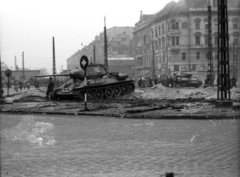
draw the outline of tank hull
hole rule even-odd
[[[69,90],[63,90],[62,88],[58,88],[51,92],[50,95],[51,99],[79,99],[83,100],[85,92],[87,92],[88,98],[89,99],[94,99],[98,100],[105,99],[110,99],[114,97],[118,97],[126,95],[131,93],[134,92],[135,88],[135,85],[133,80],[129,80],[127,81],[122,81],[113,83],[97,85],[93,85],[85,87],[74,87],[73,89]]]

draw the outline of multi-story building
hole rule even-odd
[[[150,74],[151,67],[152,67],[151,63],[152,59],[151,44],[152,41],[151,36],[151,27],[150,29],[151,23],[154,19],[155,15],[150,15],[144,14],[143,16],[142,10],[140,14],[140,18],[139,22],[136,23],[135,26],[133,33],[134,56],[135,62],[134,73],[134,77],[139,77],[141,76]]]
[[[40,70],[30,70],[26,68],[23,74],[23,70],[22,69],[18,70],[12,70],[11,69],[12,73],[11,77],[9,77],[9,81],[12,83],[16,80],[28,80],[32,78],[35,78],[36,75],[40,75]],[[7,83],[8,82],[8,78],[5,74],[5,71],[10,68],[3,62],[1,62],[1,71],[2,81],[3,83]],[[23,75],[24,73],[24,77]]]
[[[151,64],[150,60],[155,56],[155,64],[156,74],[166,74],[170,75],[177,72],[185,71],[189,71],[201,77],[201,79],[205,78],[208,67],[208,54],[209,50],[208,43],[208,0],[179,0],[177,3],[173,1],[169,3],[158,13],[154,15],[154,19],[145,25],[145,31],[148,31],[148,35],[153,45],[153,50],[142,50],[142,56],[149,56],[149,58],[144,58],[145,62],[140,60],[137,52],[135,52],[135,72],[137,76],[141,70],[141,72],[145,70],[145,66],[151,68]],[[239,79],[240,70],[239,61],[240,51],[240,4],[239,0],[229,0],[228,3],[229,29],[229,46],[231,74],[232,76],[234,66],[236,66],[236,73]],[[211,0],[212,14],[212,29],[213,59],[213,68],[216,73],[217,70],[217,46],[218,36],[217,38],[218,31],[217,0]],[[146,33],[142,32],[141,24],[142,19],[141,16],[139,22],[135,25],[134,36],[134,42],[138,39],[143,39]],[[144,47],[143,43],[140,44],[136,42],[134,44],[134,51]],[[233,58],[233,50],[232,48],[234,42],[235,44],[235,50],[236,52]]]

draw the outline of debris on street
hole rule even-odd
[[[231,114],[238,117],[240,112],[239,107],[240,91],[236,88],[231,89],[231,97],[234,103],[233,106],[234,111],[225,110],[224,108],[215,108],[214,103],[217,99],[217,87],[197,88],[169,88],[159,84],[152,87],[142,88],[136,88],[134,92],[130,94],[110,99],[94,100],[88,100],[87,106],[90,110],[90,113],[119,114],[123,116],[127,114],[132,115],[182,115],[180,116],[189,115],[215,115],[219,114],[224,115]],[[80,112],[84,112],[84,101],[75,99],[71,100],[53,100],[45,98],[46,88],[42,88],[40,89],[33,89],[11,97],[14,103],[11,105],[0,105],[0,110],[5,111],[39,112],[73,113],[77,114]]]

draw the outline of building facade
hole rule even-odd
[[[208,53],[209,49],[208,44],[208,0],[179,0],[177,3],[173,1],[167,4],[159,13],[155,14],[154,19],[145,26],[145,31],[147,31],[152,45],[152,50],[142,50],[142,56],[151,56],[148,58],[144,58],[145,62],[140,60],[137,51],[135,54],[135,75],[139,75],[139,71],[143,73],[145,67],[148,66],[151,68],[149,60],[154,57],[156,74],[164,74],[171,75],[178,72],[184,71],[188,71],[199,76],[201,79],[205,78],[208,67]],[[234,66],[239,79],[239,73],[240,41],[240,2],[237,0],[229,0],[228,3],[229,29],[229,47],[231,74],[232,76],[234,73]],[[212,51],[213,61],[213,68],[216,73],[217,71],[217,46],[218,36],[217,38],[218,31],[217,0],[211,0],[212,14],[212,41],[213,47]],[[134,41],[140,38],[144,41],[144,37],[145,33],[140,33],[141,27],[140,29],[141,16],[139,22],[135,25],[134,36]],[[144,45],[140,45],[136,41],[134,44],[134,52],[140,48],[144,48]],[[233,54],[233,43],[235,43],[235,54]]]

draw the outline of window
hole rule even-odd
[[[146,35],[144,35],[143,38],[143,43],[146,44]]]
[[[179,37],[176,37],[176,45],[179,45]]]
[[[214,37],[214,41],[215,45],[218,45],[218,37]]]
[[[161,26],[158,26],[159,34],[160,36],[161,32]]]
[[[175,44],[175,37],[172,37],[172,41],[171,42],[173,47]]]
[[[238,37],[234,37],[233,42],[234,44],[238,45]]]
[[[196,71],[196,64],[192,64],[191,71]]]
[[[159,49],[161,49],[161,39],[159,39]]]
[[[213,7],[216,7],[217,5],[217,4],[216,0],[213,0]]]
[[[170,24],[171,22],[171,29],[175,30],[179,29],[179,26],[177,21],[175,20],[171,20]]]
[[[215,59],[218,60],[218,52],[215,52]]]
[[[212,21],[214,21],[214,29],[217,30],[218,28],[218,20],[216,18]]]
[[[237,29],[238,27],[238,19],[236,18],[234,19],[233,20],[233,29]]]
[[[185,22],[182,23],[182,28],[185,29],[187,28],[187,23]]]
[[[155,49],[158,49],[158,42],[156,41],[154,41],[155,47]]]
[[[196,44],[196,45],[200,45],[200,36],[195,36]]]
[[[164,35],[165,31],[165,27],[163,23],[162,28],[162,32]]]
[[[209,56],[209,52],[206,52],[206,59],[210,58],[207,56]]]
[[[159,57],[159,63],[163,62],[161,60],[161,54]]]
[[[171,44],[172,46],[179,45],[179,37],[172,37],[171,40]]]
[[[208,45],[208,36],[205,36],[205,44]]]
[[[206,17],[204,20],[205,30],[208,30],[208,19]]]
[[[196,30],[200,30],[200,21],[197,21],[195,22]]]
[[[157,31],[157,27],[155,27],[155,34],[156,38],[158,35]]]
[[[158,56],[155,56],[155,66],[157,66],[158,62]]]
[[[179,71],[179,65],[174,65],[174,71]]]
[[[163,60],[162,58],[164,64],[165,62],[165,54],[163,54]]]
[[[186,60],[186,53],[182,53],[182,60]]]
[[[162,38],[162,47],[165,48],[165,38]]]
[[[200,60],[200,52],[196,52],[196,59],[199,60]]]

